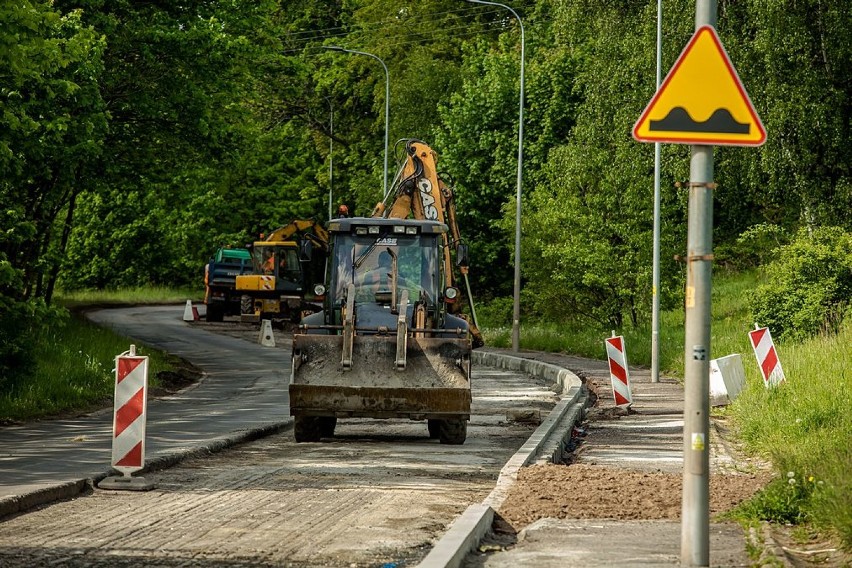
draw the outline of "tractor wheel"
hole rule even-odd
[[[467,421],[463,419],[455,419],[451,420],[439,420],[438,429],[440,444],[459,445],[465,442],[467,430]]]
[[[310,416],[296,416],[294,419],[294,438],[297,443],[310,442],[318,442],[321,438],[321,426],[318,418]]]
[[[336,427],[337,419],[336,417],[323,417],[318,418],[319,426],[319,430],[322,438],[329,438],[334,436],[334,432]]]
[[[253,315],[254,311],[253,302],[251,296],[247,295],[242,295],[240,299],[240,311],[241,315]]]
[[[440,424],[439,426],[440,421],[436,419],[429,419],[427,423],[428,427],[429,436],[431,439],[435,439],[439,438],[440,434]]]
[[[216,304],[208,304],[206,314],[206,321],[211,322],[222,322],[224,317],[224,310],[222,305]]]

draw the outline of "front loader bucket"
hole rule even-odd
[[[388,418],[393,417],[408,417],[414,419],[469,419],[471,399],[469,374],[470,366],[470,343],[465,339],[408,338],[405,350],[406,362],[403,370],[397,364],[397,337],[357,335],[353,340],[350,369],[345,370],[342,359],[344,337],[340,335],[309,335],[295,334],[294,338],[292,376],[289,390],[291,415]]]

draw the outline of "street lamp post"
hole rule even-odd
[[[659,321],[660,303],[660,247],[661,201],[661,181],[660,177],[661,159],[661,145],[658,141],[655,145],[654,170],[654,201],[653,224],[652,291],[652,349],[651,382],[655,383],[659,382],[659,337],[660,325]],[[659,91],[661,80],[662,0],[657,0],[657,32],[656,55],[656,87]]]
[[[330,221],[333,217],[332,192],[333,194],[333,125],[334,127],[333,118],[333,106],[330,98],[325,98],[329,105],[329,183],[328,206],[328,218]]]
[[[387,195],[388,159],[388,140],[389,118],[389,74],[387,66],[382,59],[375,55],[370,53],[348,49],[338,46],[322,46],[325,49],[367,56],[379,61],[383,68],[385,73],[385,125],[384,148],[383,190],[383,196]]]
[[[521,19],[514,9],[504,4],[483,0],[464,0],[471,3],[501,7],[510,11],[519,23],[521,36],[520,75],[519,121],[516,202],[516,219],[514,269],[513,315],[512,330],[512,350],[518,353],[520,346],[520,274],[521,252],[521,205],[522,183],[523,139],[524,119],[523,121],[524,101],[525,55],[524,51],[525,45],[524,27]]]

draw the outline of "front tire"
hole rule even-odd
[[[296,416],[294,419],[294,438],[297,443],[310,442],[319,442],[321,438],[321,426],[318,418],[310,416]]]
[[[466,439],[467,427],[467,420],[463,419],[454,419],[450,420],[438,420],[438,435],[440,443],[452,445],[460,445],[464,443]]]
[[[326,438],[330,438],[334,436],[337,421],[337,417],[322,417],[317,419],[319,423],[318,427],[320,432],[321,437]]]

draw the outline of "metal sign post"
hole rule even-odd
[[[714,145],[759,146],[765,142],[766,132],[715,30],[717,7],[716,0],[697,0],[694,35],[634,126],[633,135],[637,141],[691,144],[691,154],[688,205],[687,272],[685,301],[684,440],[681,558],[682,566],[709,566],[709,369],[711,346],[711,298],[713,206]]]
[[[681,566],[709,566],[709,368],[711,332],[711,297],[714,166],[713,146],[693,145],[691,149],[690,176],[688,203],[687,272],[685,307],[685,352],[684,453],[681,541]],[[696,0],[695,31],[706,25],[716,26],[717,0]],[[695,85],[696,89],[709,88],[703,85]]]

